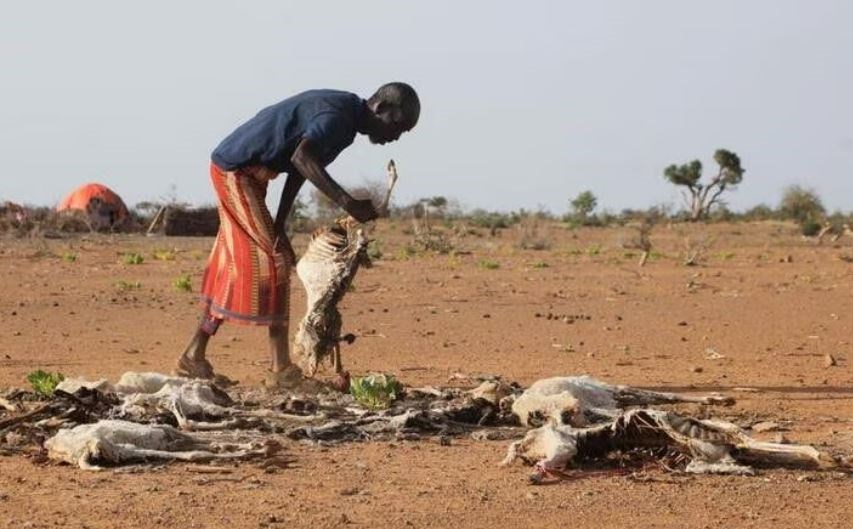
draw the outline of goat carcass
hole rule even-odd
[[[519,417],[521,424],[527,426],[540,426],[551,419],[558,424],[566,424],[577,427],[614,419],[627,407],[674,403],[697,403],[713,405],[733,405],[733,399],[717,395],[699,396],[691,396],[651,391],[620,385],[611,385],[585,375],[581,376],[555,377],[539,380],[533,384],[519,396],[506,402],[504,406],[511,402],[512,412]]]
[[[357,221],[350,216],[337,221],[332,226],[321,228],[313,234],[307,249],[297,264],[296,270],[306,292],[307,302],[306,314],[299,323],[294,338],[294,353],[299,360],[306,375],[313,376],[324,359],[330,357],[336,373],[343,372],[340,355],[340,341],[351,343],[356,339],[352,334],[342,335],[342,318],[337,306],[349,288],[360,266],[370,266],[370,261],[367,252],[368,240],[363,230],[357,227]],[[396,167],[392,159],[387,166],[389,184],[382,202],[377,208],[381,213],[387,209],[391,193],[397,179]]]
[[[262,449],[249,444],[228,446],[232,451],[222,451],[226,446],[196,438],[167,425],[148,425],[118,420],[102,420],[96,423],[80,425],[69,429],[62,429],[44,443],[49,458],[79,466],[80,468],[98,470],[104,465],[114,465],[155,460],[209,461],[216,459],[232,459],[263,453]]]
[[[537,472],[531,477],[538,481],[544,477],[557,475],[573,462],[599,458],[615,451],[629,452],[638,449],[666,449],[673,450],[690,459],[685,471],[697,473],[753,474],[750,464],[759,464],[813,468],[833,468],[843,464],[826,454],[806,445],[780,444],[755,441],[733,424],[722,421],[700,420],[660,410],[639,409],[625,412],[609,423],[587,428],[578,428],[568,425],[559,425],[552,421],[542,427],[529,431],[522,440],[513,442],[510,446],[506,457],[501,464],[506,466],[517,458],[536,465]]]

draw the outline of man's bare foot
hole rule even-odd
[[[298,389],[301,383],[305,380],[302,370],[294,364],[290,364],[282,370],[277,372],[267,371],[264,381],[264,385],[267,389],[274,390],[289,390]]]
[[[209,379],[214,379],[216,375],[212,366],[206,359],[199,360],[191,358],[183,354],[178,361],[174,373],[178,376],[190,378]]]

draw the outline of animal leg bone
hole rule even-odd
[[[392,192],[396,184],[398,177],[396,169],[396,164],[392,158],[387,164],[386,169],[388,176],[388,186],[381,202],[377,205],[377,209],[381,214],[386,214],[388,209]]]

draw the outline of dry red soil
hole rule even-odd
[[[652,236],[656,252],[645,267],[638,269],[636,251],[622,248],[633,235],[631,228],[569,230],[557,225],[540,228],[549,250],[518,250],[518,230],[505,230],[497,237],[470,235],[456,242],[462,255],[404,255],[400,250],[410,239],[400,225],[382,224],[377,234],[386,258],[362,272],[341,307],[346,330],[366,335],[344,350],[344,364],[352,372],[391,371],[409,385],[445,384],[452,373],[493,373],[527,384],[541,377],[587,373],[610,382],[688,392],[719,391],[738,398],[735,407],[716,410],[717,416],[738,422],[768,418],[787,427],[786,438],[853,454],[853,371],[850,364],[853,317],[853,240],[818,245],[801,239],[789,224],[659,225]],[[22,458],[0,457],[0,527],[148,528],[365,527],[853,527],[853,478],[838,473],[767,469],[755,477],[683,476],[652,469],[638,476],[595,475],[540,488],[528,485],[526,467],[497,468],[507,443],[460,439],[445,447],[434,441],[354,444],[326,447],[291,442],[284,447],[295,458],[295,467],[270,473],[249,462],[221,474],[201,474],[196,467],[176,464],[136,473],[84,471],[61,465],[39,465]],[[89,377],[115,377],[128,370],[170,371],[198,317],[194,294],[176,291],[172,282],[184,273],[198,286],[211,240],[117,236],[93,236],[66,240],[0,239],[0,388],[23,386],[26,373],[38,368]],[[212,343],[211,358],[217,369],[249,386],[260,382],[267,357],[264,329],[225,325]],[[294,275],[291,332],[303,309],[304,297]],[[684,248],[704,244],[699,267],[682,264]],[[140,265],[123,264],[122,253],[135,251],[146,258]],[[173,250],[173,260],[154,259],[157,249]],[[768,440],[778,433],[756,434]],[[825,365],[829,354],[837,365]]]

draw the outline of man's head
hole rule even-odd
[[[411,86],[405,83],[393,82],[381,86],[367,101],[370,112],[364,124],[363,132],[369,136],[371,142],[382,144],[397,140],[403,132],[411,130],[417,123],[420,112],[420,102],[417,94]]]

